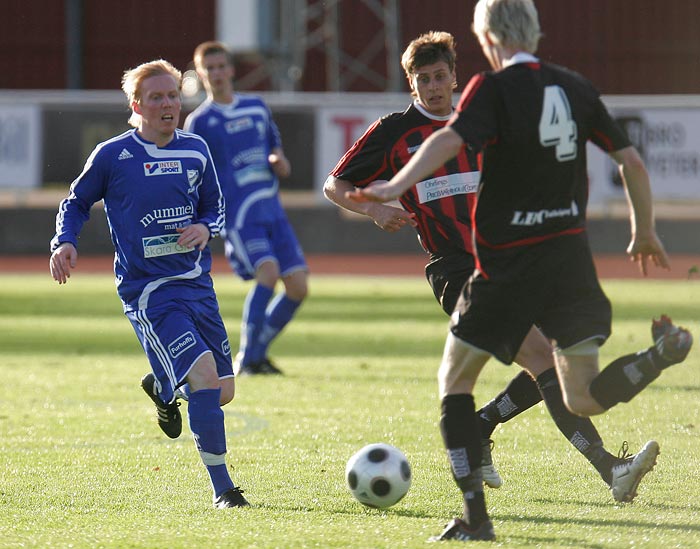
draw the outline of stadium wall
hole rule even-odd
[[[389,255],[422,254],[414,231],[408,228],[392,234],[382,231],[366,218],[347,214],[335,208],[289,205],[287,211],[290,221],[294,227],[303,248],[307,254],[368,254]],[[54,233],[56,208],[40,207],[15,207],[0,209],[0,256],[33,255],[47,255],[49,242]],[[700,255],[700,219],[658,219],[657,225],[658,232],[670,254],[691,255]],[[629,242],[629,222],[622,218],[600,218],[590,220],[588,226],[589,235],[594,254],[623,254]],[[103,209],[95,206],[81,234],[79,248],[81,254],[90,255],[112,254],[113,250]],[[211,246],[217,253],[224,251],[221,239],[214,239]]]

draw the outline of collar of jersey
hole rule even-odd
[[[452,112],[448,115],[440,116],[433,115],[426,110],[419,102],[418,99],[414,99],[413,103],[416,109],[422,114],[426,117],[433,120],[442,121],[446,121],[450,119],[452,115]],[[453,110],[454,112],[454,107]]]
[[[539,59],[532,54],[520,51],[515,54],[510,58],[503,61],[503,68],[516,64],[521,63],[539,63]]]

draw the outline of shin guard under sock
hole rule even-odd
[[[221,389],[203,389],[191,393],[189,398],[188,407],[189,424],[200,456],[209,474],[215,497],[219,496],[224,492],[234,487],[225,463],[226,445],[224,414],[219,404]]]
[[[240,342],[240,350],[243,355],[241,362],[242,365],[248,365],[262,360],[263,356],[260,356],[259,340],[260,334],[265,324],[266,309],[273,294],[273,289],[256,283],[247,295],[244,303]]]
[[[559,430],[576,449],[583,454],[596,469],[604,480],[609,484],[610,472],[613,456],[604,449],[601,436],[590,419],[575,415],[568,410],[564,403],[560,385],[554,367],[544,372],[537,377],[537,382],[548,410]]]
[[[447,395],[442,399],[440,425],[441,432],[454,478],[463,494],[464,506],[464,520],[475,527],[488,519],[483,492],[483,484],[481,472],[481,462],[482,454],[480,441],[481,437],[477,420],[473,396],[467,394]]]
[[[506,422],[541,401],[542,397],[537,384],[526,371],[522,370],[511,380],[506,389],[477,412],[482,438],[489,438],[498,424]]]
[[[660,371],[655,365],[649,349],[638,353],[624,356],[617,359],[610,364],[593,379],[590,386],[590,394],[605,410],[609,409],[621,402],[628,402],[660,375]]]
[[[266,358],[268,349],[271,342],[284,328],[291,320],[302,302],[300,302],[289,299],[283,292],[273,299],[267,308],[266,313],[265,323],[260,333],[258,340],[259,349],[257,351],[260,355],[260,360]]]

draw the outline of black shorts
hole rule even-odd
[[[452,317],[451,330],[454,335],[478,348],[487,351],[504,363],[511,364],[532,325],[536,325],[562,349],[589,339],[596,339],[600,345],[609,337],[611,328],[611,306],[598,281],[591,253],[585,235],[573,235],[553,239],[523,250],[499,252],[490,256],[487,260],[489,279],[482,275],[474,276],[465,287],[456,306],[457,316]]]
[[[474,271],[475,264],[473,256],[465,252],[442,256],[434,256],[425,268],[426,277],[437,300],[448,315],[452,314],[464,286]]]

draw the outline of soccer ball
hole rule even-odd
[[[345,473],[347,484],[354,497],[361,503],[371,508],[387,508],[395,504],[405,496],[411,484],[412,475],[410,466],[406,457],[398,448],[384,443],[375,443],[363,447],[348,460]]]

